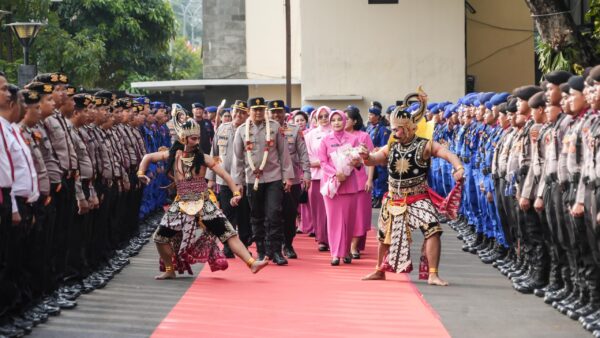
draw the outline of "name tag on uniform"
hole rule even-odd
[[[220,146],[226,146],[228,141],[228,138],[222,138],[220,136],[217,142],[217,145]]]
[[[293,136],[289,136],[287,139],[288,143],[293,144],[291,143],[295,143],[295,140]]]

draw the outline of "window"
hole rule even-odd
[[[368,3],[371,4],[398,4],[398,0],[368,0]]]

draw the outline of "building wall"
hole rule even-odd
[[[284,78],[286,74],[285,19],[285,13],[284,0],[246,0],[246,29],[247,51],[246,57],[248,78]],[[300,5],[301,1],[291,1],[291,36],[292,58],[292,77],[300,80],[301,66],[300,54],[301,28]]]
[[[263,97],[267,100],[281,99],[285,101],[286,92],[285,91],[285,85],[262,85],[258,86],[252,85],[248,87],[248,97]],[[291,107],[301,107],[301,85],[292,85],[292,102]]]
[[[302,98],[324,95],[358,95],[363,97],[363,101],[335,102],[335,106],[342,107],[350,103],[355,104],[365,113],[371,100],[378,100],[387,106],[415,91],[418,85],[422,85],[432,101],[453,100],[464,94],[465,59],[464,36],[464,0],[403,0],[393,5],[369,5],[367,0],[301,0],[302,27],[302,55]]]
[[[534,24],[524,0],[505,0],[501,1],[479,0],[469,0],[469,2],[476,10],[475,14],[467,13],[467,74],[475,76],[475,91],[509,91],[518,86],[535,83],[534,41],[533,34]]]
[[[203,7],[203,68],[204,78],[246,78],[245,74],[246,70],[246,34],[245,11],[245,0],[204,0]]]

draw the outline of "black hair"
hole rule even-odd
[[[178,141],[175,141],[169,150],[169,156],[167,160],[166,173],[170,172],[174,169],[176,155],[178,150],[184,151],[185,145]],[[201,167],[205,165],[204,158],[204,154],[201,149],[200,145],[196,146],[193,151],[194,157],[193,166],[195,174],[199,174]]]
[[[355,109],[346,109],[345,112],[349,118],[357,122],[353,125],[353,130],[357,131],[358,130],[362,130],[364,127],[364,123],[362,117],[359,112]]]
[[[296,116],[296,115],[300,115],[303,116],[307,124],[308,125],[310,121],[309,120],[309,115],[302,111],[297,111],[293,114],[294,120]]]
[[[19,87],[13,84],[9,84],[8,87],[8,91],[11,93],[10,102],[15,102],[19,99],[18,98]]]

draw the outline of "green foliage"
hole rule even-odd
[[[172,65],[171,78],[176,79],[196,79],[202,77],[202,59],[199,51],[194,51],[186,45],[186,41],[183,37],[179,37],[174,41],[171,56]]]
[[[36,20],[48,23],[40,33],[31,51],[31,61],[36,62],[41,72],[61,70],[69,74],[74,84],[86,87],[99,87],[111,89],[127,89],[131,81],[161,79],[181,79],[201,76],[201,59],[199,53],[189,50],[182,39],[176,39],[170,56],[169,43],[174,38],[176,26],[174,15],[168,1],[160,0],[64,0],[60,3],[52,3],[48,0],[3,0],[0,8],[14,13],[7,22]],[[7,71],[10,81],[16,81],[16,69],[22,58],[22,50],[17,41],[5,30],[3,38],[12,37],[13,61],[7,60],[8,44],[4,43],[0,47],[0,69]]]
[[[557,70],[573,71],[572,67],[573,67],[571,60],[577,60],[577,54],[576,50],[570,47],[564,48],[558,51],[553,49],[550,44],[543,41],[538,37],[536,40],[536,53],[538,56],[540,70],[544,73],[546,73]]]
[[[595,42],[595,48],[596,54],[600,55],[600,0],[589,0],[589,9],[586,15],[586,20],[592,24],[592,30],[591,35]]]

